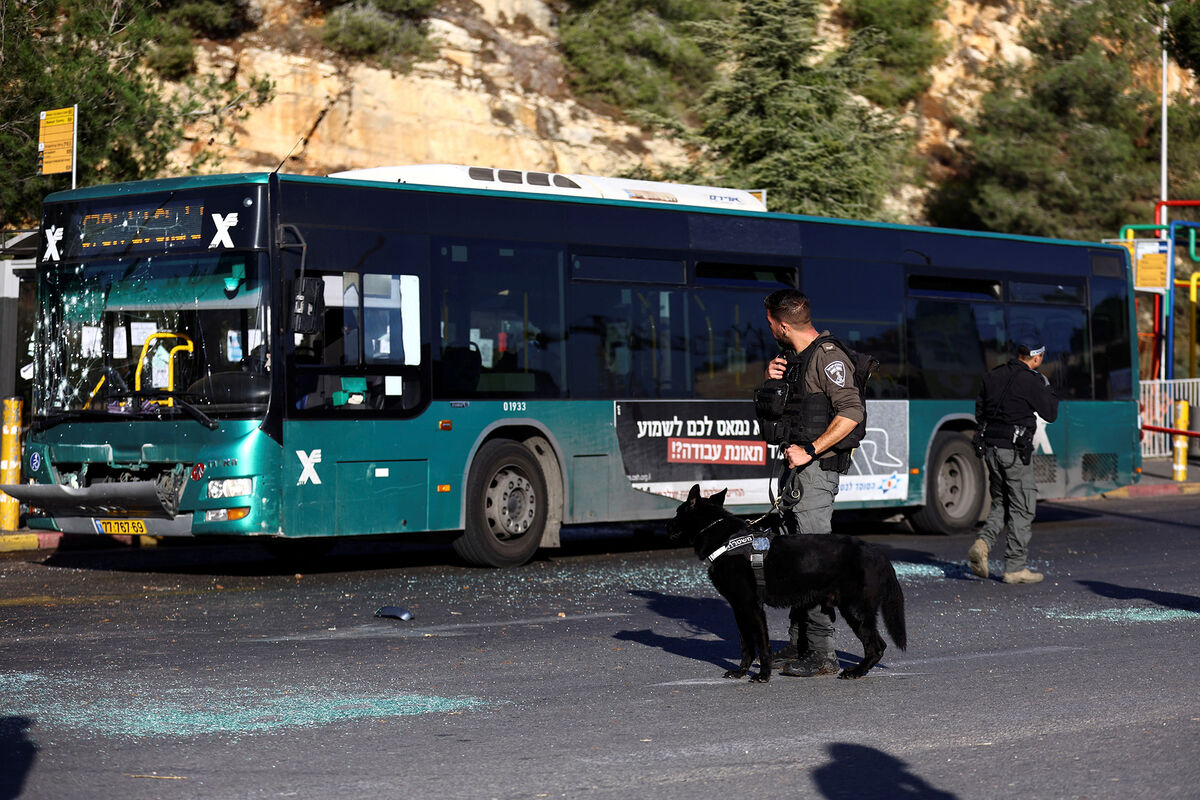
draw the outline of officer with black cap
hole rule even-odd
[[[1033,441],[1038,415],[1047,424],[1057,419],[1058,399],[1047,378],[1036,370],[1044,361],[1045,346],[1036,338],[1024,338],[1018,344],[1018,357],[992,370],[984,377],[975,412],[978,429],[975,439],[977,451],[984,457],[989,473],[991,508],[985,523],[968,553],[970,568],[979,577],[988,578],[988,554],[1007,527],[1004,582],[1010,585],[1042,582],[1044,575],[1027,569],[1026,561],[1036,507],[1037,489],[1032,463]]]

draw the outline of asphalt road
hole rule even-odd
[[[880,666],[862,681],[776,677],[767,685],[722,679],[739,655],[732,616],[691,553],[654,538],[591,534],[522,569],[498,571],[462,567],[447,549],[349,542],[299,573],[261,556],[253,545],[159,547],[3,557],[0,563],[0,798],[726,798],[1200,798],[1200,527],[1200,495],[1043,504],[1035,530],[1032,565],[1050,576],[1041,585],[1013,587],[977,579],[964,566],[970,538],[916,536],[882,524],[849,526],[888,550],[906,592],[909,650],[888,649]],[[843,665],[862,655],[857,640],[839,625],[838,646]],[[411,621],[374,617],[385,604],[408,608]],[[776,640],[787,632],[784,610],[769,613]]]

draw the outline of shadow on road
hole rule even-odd
[[[1122,500],[1114,501],[1104,500],[1090,501],[1085,511],[1070,513],[1076,508],[1065,504],[1056,506],[1054,512],[1043,515],[1042,503],[1039,503],[1034,525],[1044,522],[1072,521],[1085,518],[1097,518],[1106,517],[1127,520],[1144,524],[1150,524],[1191,529],[1195,527],[1195,522],[1191,519],[1174,519],[1164,518],[1162,513],[1154,513],[1159,507],[1148,508],[1144,513],[1134,513],[1119,511],[1117,504],[1129,502]],[[1167,496],[1163,498],[1149,498],[1153,500],[1161,500],[1171,498]],[[1164,503],[1162,507],[1164,511],[1170,508]],[[1196,496],[1185,496],[1184,501]]]
[[[878,542],[872,543],[884,551],[888,559],[895,564],[902,562],[909,565],[915,565],[919,567],[928,567],[940,572],[942,577],[948,580],[962,580],[976,583],[979,579],[970,570],[966,563],[966,545],[963,546],[963,558],[959,561],[948,561],[927,551],[908,548],[894,547]],[[903,581],[906,577],[901,573],[899,577]]]
[[[812,777],[822,796],[828,800],[955,800],[956,795],[932,787],[925,780],[911,772],[906,762],[877,749],[856,744],[834,743],[828,746],[831,762],[814,770]]]
[[[739,636],[731,608],[725,599],[670,595],[644,590],[631,590],[629,594],[647,601],[647,609],[666,618],[680,620],[686,633],[681,636],[667,636],[649,629],[617,632],[613,637],[619,640],[634,642],[689,659],[706,662],[728,669],[736,666],[740,658]],[[836,654],[842,663],[856,664],[862,657],[839,649]],[[785,642],[772,640],[771,651],[778,649]],[[888,669],[887,665],[879,664],[878,669]],[[776,661],[775,668],[783,666]]]
[[[26,777],[32,770],[37,755],[37,746],[28,736],[28,729],[32,723],[31,719],[21,716],[2,716],[0,720],[0,766],[0,800],[13,800],[20,796]]]
[[[1166,608],[1188,611],[1200,612],[1200,598],[1192,595],[1139,588],[1127,587],[1101,581],[1081,580],[1076,582],[1098,595],[1109,598],[1123,600],[1144,599]]]
[[[684,624],[685,636],[667,636],[650,630],[620,631],[613,635],[619,640],[635,642],[686,658],[703,661],[727,668],[733,666],[729,656],[738,654],[737,631],[729,606],[723,599],[668,595],[653,591],[634,590],[629,593],[646,601],[648,610],[667,618],[677,620]],[[720,641],[708,638],[713,635],[720,636]]]
[[[122,572],[234,576],[268,576],[352,572],[434,566],[471,567],[450,548],[454,534],[434,532],[338,539],[307,554],[303,548],[296,548],[290,557],[270,554],[254,539],[168,539],[153,547],[118,546],[99,537],[88,537],[82,542],[75,540],[44,559],[43,563],[51,567]],[[534,562],[584,556],[680,549],[649,525],[616,525],[564,528],[561,549],[539,551]]]

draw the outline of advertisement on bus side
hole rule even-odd
[[[619,401],[614,404],[614,420],[627,480],[634,489],[677,499],[685,499],[692,485],[698,482],[706,493],[727,489],[726,505],[769,504],[770,479],[782,473],[777,448],[762,441],[751,401],[678,401]],[[908,495],[908,403],[901,400],[869,400],[867,435],[853,454],[851,469],[841,476],[837,502],[903,501]]]

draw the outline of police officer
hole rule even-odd
[[[839,472],[848,468],[848,455],[827,452],[856,428],[866,414],[854,381],[854,367],[847,355],[831,342],[813,343],[829,331],[817,332],[813,326],[809,298],[795,289],[782,289],[764,298],[768,326],[784,352],[772,360],[765,371],[768,379],[788,379],[791,391],[787,414],[790,429],[799,433],[783,453],[789,468],[781,481],[781,499],[785,501],[791,490],[797,490],[800,499],[790,507],[780,502],[785,533],[830,534],[833,505],[839,486]],[[774,655],[785,660],[781,674],[806,677],[835,673],[839,667],[834,648],[833,609],[818,604],[810,608],[793,608],[790,613],[789,645]],[[803,376],[787,368],[813,346]]]
[[[1037,498],[1037,488],[1032,464],[1033,438],[1037,424],[1035,413],[1048,423],[1057,419],[1058,399],[1048,380],[1036,370],[1043,362],[1046,347],[1037,340],[1029,337],[1018,344],[1018,357],[992,370],[984,377],[975,412],[979,432],[976,437],[977,450],[981,443],[989,474],[991,506],[986,522],[968,552],[969,567],[978,577],[988,578],[988,555],[1003,530],[1007,527],[1004,582],[1008,584],[1038,583],[1045,577],[1026,568],[1026,562]]]

